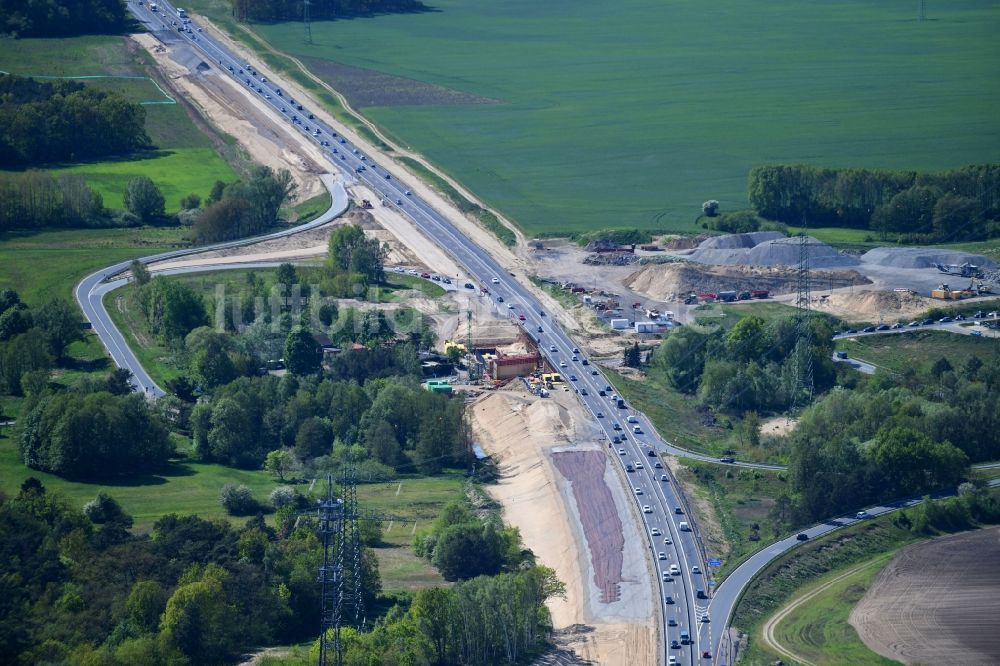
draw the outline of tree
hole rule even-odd
[[[223,342],[213,337],[207,344],[196,352],[192,361],[192,369],[204,388],[210,390],[218,386],[231,382],[239,374]]]
[[[163,217],[165,210],[165,200],[163,195],[151,179],[145,176],[139,176],[129,179],[124,196],[124,204],[127,210],[138,217],[142,221],[147,223]]]
[[[126,615],[129,621],[141,631],[155,633],[159,627],[160,618],[165,609],[168,599],[168,594],[161,584],[154,580],[142,580],[134,584],[125,603]]]
[[[284,474],[291,468],[293,460],[291,455],[287,450],[279,449],[268,453],[265,459],[264,469],[277,477],[280,482],[285,482]]]
[[[883,429],[879,432],[870,453],[873,462],[883,473],[891,493],[897,495],[908,495],[940,487],[957,484],[968,467],[968,459],[966,455],[948,442],[933,442],[927,435],[908,428],[894,428],[890,430]]]
[[[47,301],[33,312],[33,317],[35,324],[46,341],[50,352],[56,359],[62,358],[66,348],[71,342],[84,339],[81,319],[77,308],[61,298]]]
[[[181,210],[191,210],[199,208],[201,203],[200,194],[193,193],[181,198],[180,203]]]
[[[323,418],[311,417],[302,422],[295,437],[295,453],[298,460],[306,461],[319,456],[329,454],[332,444],[333,437],[329,423]]]
[[[167,645],[176,648],[192,662],[214,664],[223,662],[233,653],[235,626],[228,612],[221,576],[215,577],[206,574],[201,580],[180,585],[171,596],[161,619],[161,633]]]
[[[624,364],[626,367],[637,368],[641,367],[641,352],[637,342],[631,347],[627,347],[624,352]]]
[[[22,304],[17,304],[3,311],[0,315],[0,342],[6,341],[29,330],[33,325],[33,319],[29,310]]]
[[[297,326],[290,331],[286,339],[284,354],[286,366],[291,373],[297,375],[310,375],[319,371],[322,361],[322,350],[309,331],[303,327]]]
[[[21,395],[23,391],[22,379],[30,373],[41,370],[47,370],[53,366],[53,358],[48,354],[47,346],[41,336],[25,333],[17,335],[7,342],[0,345],[0,393],[6,393],[16,395]]]
[[[289,486],[280,486],[271,491],[269,498],[271,504],[276,510],[286,506],[293,506],[297,501],[298,495],[295,489]]]
[[[365,286],[384,281],[384,263],[388,253],[387,247],[379,243],[378,239],[366,237],[362,228],[357,225],[345,225],[333,230],[329,241],[328,268],[333,275],[360,275]]]
[[[135,387],[132,382],[133,378],[133,374],[128,368],[117,368],[109,374],[104,383],[108,392],[114,395],[128,395],[135,391]]]
[[[129,269],[132,275],[134,284],[141,287],[148,283],[152,277],[146,265],[138,260],[133,260],[130,265]]]
[[[228,514],[238,516],[249,515],[257,511],[258,505],[252,494],[252,491],[246,485],[225,484],[220,491],[219,501]]]

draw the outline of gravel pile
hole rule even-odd
[[[706,241],[686,257],[700,263],[718,265],[795,266],[799,264],[801,237],[787,238],[777,232],[757,232],[750,234],[738,234],[713,238]],[[808,263],[811,268],[846,268],[859,264],[857,258],[839,253],[831,247],[811,237],[807,237],[805,241],[808,245]]]
[[[958,251],[951,251],[932,248],[911,247],[913,248],[884,247],[870,250],[861,256],[861,262],[872,263],[887,267],[902,268],[934,268],[936,264],[958,264],[968,263],[985,268],[995,268],[997,264],[984,256]]]
[[[705,240],[698,245],[697,249],[702,250],[727,250],[744,248],[748,249],[764,242],[779,239],[785,237],[782,233],[775,231],[765,231],[740,234],[733,234],[711,237]]]

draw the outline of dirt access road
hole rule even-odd
[[[961,664],[965,666],[994,665],[1000,663],[1000,543],[1000,526],[927,541],[904,548],[877,577],[868,591],[852,612],[849,619],[868,648],[884,656],[908,664]]]

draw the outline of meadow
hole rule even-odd
[[[996,39],[1000,7],[985,0],[966,0],[930,6],[926,21],[917,21],[915,4],[910,1],[793,3],[769,0],[751,6],[735,1],[666,4],[648,1],[556,3],[438,0],[429,12],[312,23],[312,44],[305,43],[301,22],[251,26],[275,47],[307,62],[404,146],[416,149],[534,235],[612,227],[693,230],[704,199],[720,199],[723,211],[746,207],[746,173],[756,164],[786,162],[881,168],[940,169],[995,160],[1000,145],[1000,130],[992,111],[1000,101],[1000,80],[994,75],[1000,47]],[[381,81],[382,94],[372,96],[362,71]]]
[[[1000,363],[1000,346],[994,340],[939,331],[928,330],[901,334],[868,336],[837,340],[836,350],[847,351],[851,358],[862,360],[894,373],[898,373],[912,367],[915,362],[929,363],[945,357],[956,370],[962,368],[969,358],[974,355],[988,365]]]
[[[239,176],[218,154],[219,150],[232,151],[229,137],[207,135],[189,116],[185,106],[167,94],[163,85],[148,77],[145,66],[151,61],[145,52],[131,49],[129,43],[122,36],[87,36],[68,39],[0,39],[0,70],[24,76],[79,78],[84,83],[102,90],[119,92],[131,101],[142,103],[146,112],[146,129],[156,149],[143,154],[121,159],[89,163],[50,165],[53,173],[76,173],[82,175],[90,186],[99,192],[107,208],[121,208],[126,184],[130,178],[140,175],[148,176],[159,186],[165,197],[167,214],[178,211],[181,197],[194,192],[206,199],[215,180],[234,181]]]

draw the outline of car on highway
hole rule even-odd
[[[673,649],[680,649],[681,645],[680,644],[676,639],[672,639],[670,643],[670,648]],[[676,663],[676,658],[674,658],[674,663]]]
[[[886,324],[882,324],[878,326],[877,326],[875,330],[878,331],[883,331],[890,330],[890,325]]]
[[[616,422],[613,425],[613,429],[616,431],[620,431],[622,428],[620,424]]]
[[[543,333],[544,332],[542,326],[538,326],[537,328],[537,332],[539,333]]]
[[[665,545],[672,545],[672,541],[670,537],[664,537],[663,541]]]
[[[869,326],[862,329],[863,334],[864,333],[868,333],[875,332],[876,328],[873,326]]]
[[[679,515],[683,514],[681,507],[675,507],[674,512],[674,513]]]
[[[675,564],[671,564],[669,568],[669,571],[671,575],[680,575],[680,571],[679,566]]]
[[[635,494],[638,495],[643,495],[643,491],[642,489],[637,487],[637,488],[634,489]]]
[[[904,325],[900,322],[895,322],[890,328],[893,330],[897,330],[903,328]]]
[[[570,360],[577,361],[579,360],[577,356],[574,354]]]
[[[586,388],[581,388],[580,390],[580,394],[585,396],[589,395]]]
[[[661,560],[666,560],[667,558],[665,552],[661,551],[658,554],[658,559]]]
[[[407,196],[411,196],[412,193],[408,190],[404,190],[404,195]]]
[[[644,469],[643,463],[641,462],[636,462],[635,465],[637,469]]]
[[[618,436],[614,436],[612,442],[615,444],[617,444],[621,442],[621,440]]]
[[[661,532],[659,528],[657,527],[652,527],[650,531],[652,537],[653,536],[660,536]]]
[[[675,665],[679,664],[676,657],[672,655],[668,657],[668,661],[667,664],[670,665]]]
[[[595,416],[599,419],[604,418],[604,416],[603,412],[598,411]]]
[[[673,618],[669,618],[667,623],[669,627],[676,627],[677,623],[676,619]]]
[[[669,595],[665,595],[664,601],[666,605],[671,605],[675,603],[673,598],[672,595],[667,594]]]
[[[651,449],[647,451],[647,456],[650,457],[656,457],[656,454],[654,450]]]
[[[566,362],[564,361],[560,361],[559,364],[560,367],[563,368],[567,367]]]
[[[395,201],[396,205],[402,205],[402,200],[397,198]],[[341,159],[344,159],[344,157],[342,154]]]
[[[701,622],[706,623],[710,622],[710,618],[709,614],[705,613],[704,612],[701,616]]]
[[[796,536],[796,540],[801,541],[803,541],[808,540],[809,536],[805,533],[798,533]]]
[[[643,512],[647,514],[653,513],[652,512],[652,508],[648,505],[643,505]]]
[[[870,514],[866,511],[862,510],[862,511],[857,512],[855,516],[855,519],[859,520],[863,520],[870,517]]]
[[[590,374],[593,376],[597,376],[599,374],[597,370],[596,369],[592,369]],[[603,395],[606,393],[603,391],[599,392]]]
[[[735,462],[735,457],[731,456],[725,456],[719,458],[719,462],[731,464]]]
[[[521,314],[519,315],[518,316],[518,320],[521,321],[525,321],[526,319],[525,315]]]
[[[661,474],[660,479],[661,482],[668,482],[668,478],[666,474]]]
[[[707,650],[706,650],[702,652],[702,658],[707,659],[711,659],[712,657],[711,652]]]
[[[701,573],[700,569],[698,565],[693,565],[691,568],[691,573],[694,574],[699,574]]]
[[[495,277],[494,276],[491,280],[491,283],[494,284],[499,284],[500,282],[499,278]]]
[[[554,345],[550,345],[549,350],[551,352],[556,352],[558,351],[556,346]]]
[[[947,323],[953,321],[952,317],[948,316],[947,316],[940,318],[937,323]]]
[[[578,381],[578,379],[576,375],[575,374],[571,374],[570,376],[570,380],[574,382]]]
[[[626,452],[624,448],[619,448],[618,450],[618,454],[623,456],[626,455]]]
[[[843,333],[846,334],[856,334],[857,332],[857,330],[853,329],[848,329]]]
[[[920,322],[920,325],[923,326],[930,325],[934,323],[935,322],[931,319],[925,319]]]
[[[663,469],[663,464],[658,461],[654,463],[654,468],[659,469]]]

